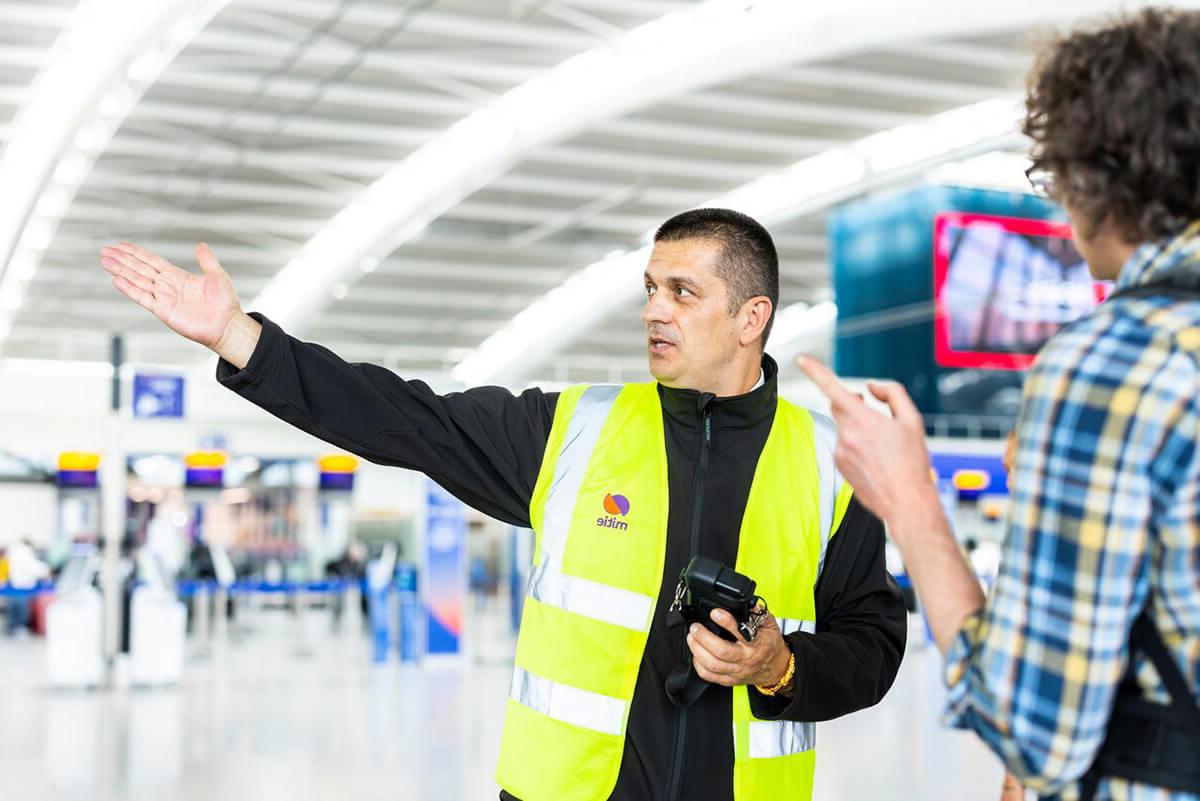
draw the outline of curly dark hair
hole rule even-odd
[[[1123,239],[1131,243],[1159,240],[1177,234],[1200,215],[1200,13],[1149,8],[1096,29],[1077,31],[1045,46],[1030,76],[1023,130],[1033,141],[1032,156],[1035,166],[1049,171],[1056,181],[1058,199],[1067,202],[1084,236],[1090,236],[1109,219]]]

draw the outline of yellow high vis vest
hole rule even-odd
[[[522,801],[605,801],[616,785],[630,706],[664,570],[668,517],[667,463],[661,407],[656,384],[574,386],[560,395],[530,510],[536,537],[534,560],[521,626],[497,774],[498,784]],[[829,540],[845,512],[851,492],[833,467],[834,432],[831,421],[781,400],[754,476],[741,528],[736,570],[753,578],[785,633],[815,630],[814,591]],[[751,713],[746,687],[735,687],[733,696],[734,790],[735,801],[802,800],[811,798],[815,753],[814,725],[802,722],[756,720]]]

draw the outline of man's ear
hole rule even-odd
[[[767,296],[755,296],[746,301],[739,312],[740,327],[739,338],[740,344],[747,346],[761,338],[773,311],[773,304]]]

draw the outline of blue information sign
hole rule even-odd
[[[135,374],[133,384],[133,417],[138,418],[184,418],[184,376],[145,374]]]

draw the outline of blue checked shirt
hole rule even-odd
[[[1130,626],[1151,596],[1156,624],[1195,692],[1200,691],[1200,455],[1197,448],[1200,386],[1200,302],[1164,296],[1115,298],[1059,333],[1044,348],[1028,376],[1020,419],[1011,512],[1001,571],[984,610],[968,619],[947,654],[948,723],[977,732],[1013,773],[1044,798],[1068,800],[1079,797],[1076,780],[1090,768],[1103,741],[1116,691],[1129,657],[1127,642]],[[1199,222],[1177,239],[1141,247],[1120,273],[1117,289],[1160,281],[1171,275],[1200,272],[1200,226]],[[1102,782],[1097,799],[1180,801],[1193,797],[1116,779]],[[1149,660],[1138,656],[1135,666],[1143,693],[1163,702],[1167,697]]]

